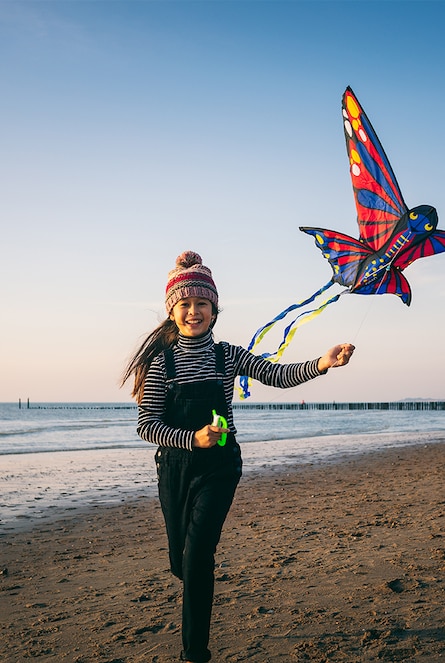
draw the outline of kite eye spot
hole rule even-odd
[[[409,215],[410,219],[415,220],[418,218],[418,214],[414,213],[416,212],[411,212]]]
[[[433,225],[429,223],[426,223],[424,227],[425,231],[428,231],[429,232],[433,230]]]
[[[319,245],[323,245],[324,244],[324,240],[322,236],[320,234],[316,234],[315,237],[316,241]]]

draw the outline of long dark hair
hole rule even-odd
[[[162,322],[158,327],[147,336],[130,360],[124,372],[121,383],[121,387],[134,374],[134,384],[131,396],[134,397],[137,403],[141,402],[143,395],[145,379],[149,368],[154,358],[166,349],[172,347],[177,343],[179,336],[179,331],[175,322],[169,317]],[[218,309],[212,302],[212,308],[214,319],[211,323],[210,328],[213,328],[218,315]]]

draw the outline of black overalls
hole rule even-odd
[[[208,645],[214,586],[214,555],[225,519],[230,508],[237,485],[241,476],[241,460],[240,449],[233,434],[229,433],[225,447],[217,445],[208,449],[194,448],[192,452],[182,449],[159,447],[156,453],[159,495],[168,535],[171,572],[183,581],[182,636],[183,643],[182,660],[204,663],[210,660],[211,656]],[[185,384],[177,384],[173,350],[164,351],[167,376],[167,395],[164,422],[171,427],[197,431],[212,422],[212,410],[227,418],[227,409],[222,378],[225,373],[224,351],[222,345],[215,343],[215,380],[208,380]]]

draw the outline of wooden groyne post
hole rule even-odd
[[[393,402],[324,402],[275,403],[233,403],[234,410],[319,410],[354,410],[413,411],[432,411],[445,410],[445,401],[397,401]]]

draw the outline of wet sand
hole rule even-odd
[[[252,472],[243,477],[217,552],[216,590],[210,646],[214,662],[344,662],[393,661],[433,663],[445,660],[445,443],[387,450],[320,465],[289,466]],[[4,533],[0,539],[0,608],[1,624],[0,661],[22,663],[31,660],[77,663],[164,663],[177,660],[180,647],[181,587],[168,570],[167,545],[158,499],[142,495],[118,505],[97,505],[88,509],[67,509],[63,514],[28,531]]]

